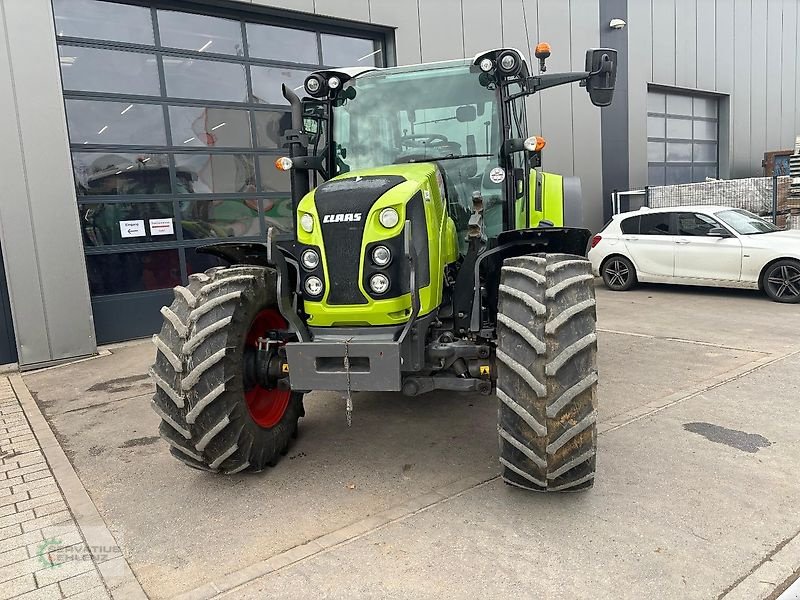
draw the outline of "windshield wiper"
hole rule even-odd
[[[409,163],[426,162],[430,162],[448,160],[452,160],[474,158],[478,158],[485,157],[490,158],[496,155],[486,153],[484,154],[451,155],[442,157],[428,157],[421,159],[413,159],[408,161]]]

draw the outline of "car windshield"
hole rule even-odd
[[[739,235],[749,235],[766,233],[779,231],[779,228],[754,214],[742,209],[732,209],[718,212],[715,216],[727,225],[736,231]]]

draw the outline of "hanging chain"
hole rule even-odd
[[[353,406],[351,390],[351,379],[349,353],[349,344],[352,338],[345,341],[345,349],[343,362],[346,375],[347,386],[346,401],[346,418],[348,427],[352,426],[352,418]]]

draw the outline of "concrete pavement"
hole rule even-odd
[[[300,439],[276,468],[255,476],[214,477],[186,468],[170,457],[156,433],[158,419],[148,407],[151,385],[145,374],[154,353],[149,343],[112,348],[112,355],[24,376],[26,381],[142,586],[151,598],[208,598],[224,592],[234,598],[288,597],[409,597],[688,598],[737,597],[783,551],[780,569],[775,569],[762,598],[800,567],[793,540],[800,530],[797,426],[800,309],[771,303],[751,292],[648,287],[620,295],[598,289],[600,362],[598,479],[588,494],[546,496],[523,494],[498,482],[494,403],[482,397],[439,394],[410,399],[397,395],[357,394],[353,428],[346,428],[343,400],[335,394],[317,393],[308,396]]]

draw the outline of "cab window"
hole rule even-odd
[[[670,221],[671,213],[653,213],[649,214],[641,215],[640,220],[640,235],[671,235]]]
[[[640,216],[633,217],[627,218],[621,221],[620,227],[622,234],[638,234],[640,229]]]
[[[685,236],[707,236],[712,229],[720,226],[713,218],[706,215],[695,213],[680,213],[677,215],[678,235]]]

